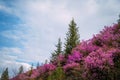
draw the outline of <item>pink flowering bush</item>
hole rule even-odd
[[[39,77],[40,76],[40,72],[36,69],[35,69],[31,71],[33,72],[32,73],[30,77],[33,78]]]
[[[51,64],[44,64],[41,68],[41,73],[43,73],[55,70],[56,68],[56,66],[50,63]]]
[[[112,26],[114,27],[105,27],[105,29],[91,39],[89,43],[91,43],[95,46],[99,48],[95,48],[97,49],[92,51],[93,52],[88,53],[88,54],[84,59],[84,66],[83,64],[85,71],[83,74],[83,77],[88,80],[108,80],[106,79],[111,80],[118,80],[118,74],[120,74],[120,72],[117,70],[120,70],[120,60],[119,62],[120,58],[120,50],[119,52],[120,48],[120,29],[118,25],[116,24],[114,25]],[[116,67],[117,65],[118,67],[118,68]],[[119,59],[118,57],[119,55]]]
[[[80,62],[82,59],[82,54],[78,51],[73,51],[71,55],[68,55],[67,63]]]
[[[113,26],[107,27],[104,28],[103,31],[100,32],[100,34],[98,34],[91,39],[91,40],[95,45],[100,46],[107,45],[108,47],[112,46],[113,47],[119,47],[120,46],[119,41],[120,43],[120,29],[118,25],[119,24],[114,24]]]
[[[43,77],[47,77],[50,73],[56,69],[56,66],[50,63],[51,64],[44,64],[44,65],[39,67],[36,69],[31,70],[25,73],[19,75],[11,79],[12,80],[34,80],[35,78],[35,80],[40,78]],[[31,71],[31,75],[30,73]]]
[[[71,80],[75,80],[73,79],[77,80],[81,80],[81,71],[80,73],[81,69],[80,64],[79,63],[71,62],[73,63],[68,63],[65,65],[63,67],[64,70],[66,75],[66,79]]]
[[[101,49],[97,50],[96,52],[92,52],[85,58],[84,62],[85,68],[90,68],[91,69],[98,68],[103,69],[104,67],[104,66],[108,65],[113,66],[114,65],[113,60],[113,56],[112,58],[114,51],[109,51],[105,52]]]
[[[88,41],[82,41],[78,46],[73,49],[73,52],[77,51],[78,52],[81,54],[83,55],[81,56],[86,56],[91,52],[97,50],[99,47],[92,44],[90,40],[86,40]],[[88,47],[88,45],[89,45],[89,46]]]
[[[67,70],[73,69],[79,67],[79,63],[78,63],[72,62],[74,63],[70,63],[63,66],[64,71],[69,71]]]
[[[66,61],[65,57],[62,53],[60,54],[56,57],[56,60],[55,60],[51,63],[57,66],[60,66],[58,64],[62,65],[61,66],[65,65]]]
[[[9,80],[30,80],[31,78],[30,77],[25,74],[27,73],[24,73],[20,74],[15,77]]]
[[[113,51],[109,51],[105,52],[101,49],[97,50],[96,52],[92,52],[85,58],[84,65],[85,73],[84,71],[85,74],[83,75],[89,79],[89,80],[93,80],[93,79],[97,80],[97,79],[101,80],[105,80],[108,79],[108,75],[109,71],[113,72],[111,70],[114,66],[113,57],[114,49]]]

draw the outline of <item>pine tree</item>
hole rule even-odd
[[[78,27],[76,27],[76,22],[75,24],[74,20],[73,18],[69,25],[68,32],[67,32],[65,40],[66,40],[65,45],[65,50],[64,51],[65,55],[71,54],[72,48],[76,47],[77,43],[78,45],[80,41],[79,38]]]
[[[38,61],[36,68],[38,69],[40,65]]]
[[[60,37],[58,40],[58,44],[56,45],[57,49],[56,51],[55,49],[55,52],[58,56],[61,52],[62,54],[62,43]]]
[[[20,74],[24,72],[24,70],[23,66],[20,66],[18,74]]]
[[[55,60],[57,56],[61,53],[62,53],[62,43],[60,38],[59,37],[58,42],[56,46],[57,49],[52,53],[52,55],[51,59],[54,60]]]
[[[1,76],[1,80],[9,80],[8,68],[6,68],[5,71],[4,70]]]
[[[120,13],[119,15],[118,24],[120,24]]]
[[[28,76],[31,76],[33,72],[33,62],[29,71]]]

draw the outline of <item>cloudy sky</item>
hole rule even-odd
[[[102,30],[104,26],[109,25],[111,25],[117,21],[119,13],[120,13],[120,0],[69,0],[0,0],[0,68],[6,67],[7,66],[11,69],[18,66],[22,65],[27,68],[33,63],[35,64],[38,62],[42,63],[43,62],[47,59],[51,58],[50,57],[51,52],[55,49],[55,46],[54,46],[57,42],[58,38],[61,37],[63,44],[64,42],[65,35],[68,29],[68,25],[73,17],[76,23],[78,28],[79,26],[80,40],[86,40],[90,38],[95,34]]]

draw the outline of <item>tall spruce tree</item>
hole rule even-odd
[[[80,41],[79,38],[80,38],[79,35],[78,31],[78,27],[76,27],[76,23],[75,23],[74,19],[72,19],[69,25],[68,32],[67,32],[65,40],[66,40],[65,44],[64,48],[65,46],[64,52],[66,56],[69,54],[71,54],[72,48],[76,47],[77,43],[78,45]]]
[[[8,68],[6,68],[5,71],[4,70],[1,76],[1,80],[9,80]]]
[[[52,54],[51,60],[55,60],[57,56],[61,53],[62,53],[62,43],[60,38],[59,37],[58,42],[56,46],[56,50],[54,50],[54,52]]]

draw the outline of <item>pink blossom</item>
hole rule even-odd
[[[80,62],[82,59],[82,54],[77,51],[73,51],[73,53],[68,56],[68,58],[67,62],[69,63],[76,62]]]
[[[79,67],[79,63],[72,62],[74,63],[70,63],[63,66],[64,71],[66,71],[70,69],[75,69],[73,68]]]
[[[44,72],[52,71],[56,69],[56,66],[50,63],[51,64],[44,64],[41,68],[41,73],[46,73]]]

